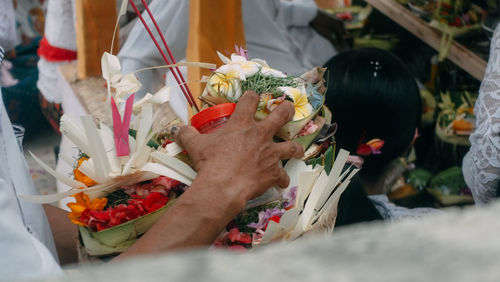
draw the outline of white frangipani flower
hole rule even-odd
[[[305,88],[303,85],[298,88],[290,87],[278,87],[279,90],[292,99],[294,106],[295,110],[295,114],[292,120],[299,120],[307,117],[313,113],[312,105],[308,102],[307,93]]]
[[[262,66],[260,69],[262,75],[270,77],[283,78],[287,77],[284,73],[275,69],[273,69],[269,67]]]

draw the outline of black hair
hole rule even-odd
[[[331,109],[334,121],[338,123],[338,130],[335,136],[338,147],[343,148],[355,155],[360,142],[364,143],[372,139],[377,138],[384,140],[385,144],[381,149],[382,154],[364,157],[365,162],[361,171],[361,175],[369,177],[377,177],[390,162],[407,151],[413,139],[416,128],[420,125],[421,111],[421,105],[418,87],[413,77],[402,62],[395,55],[383,50],[371,48],[353,50],[338,54],[325,64],[328,70],[325,75],[328,85],[326,96],[326,105]]]

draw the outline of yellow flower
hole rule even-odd
[[[87,195],[82,192],[72,195],[76,199],[76,203],[68,203],[67,205],[72,211],[68,213],[68,217],[70,218],[72,223],[83,226],[87,226],[82,222],[80,220],[81,215],[86,209],[95,210],[103,210],[107,203],[107,198],[96,198],[91,201]]]
[[[84,184],[88,187],[90,187],[96,185],[97,183],[89,177],[83,173],[78,169],[82,164],[85,161],[89,159],[86,157],[81,157],[78,161],[77,167],[75,168],[73,172],[74,176],[74,179]]]
[[[304,85],[299,88],[287,87],[278,87],[279,90],[292,99],[294,106],[295,110],[295,114],[293,119],[294,121],[302,119],[307,117],[313,113],[313,109],[307,98],[307,94]]]
[[[263,112],[267,114],[268,114],[272,111],[280,104],[284,101],[286,96],[282,96],[277,98],[274,98],[273,94],[267,93],[265,93],[260,95],[260,97],[258,109]]]
[[[231,76],[231,74],[226,74],[215,72],[211,76],[208,82],[209,85],[216,91],[227,98],[232,102],[236,102],[242,95],[239,80]]]

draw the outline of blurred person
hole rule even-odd
[[[22,278],[51,273],[59,271],[59,267],[56,261],[56,251],[55,246],[47,219],[41,206],[19,201],[16,194],[31,194],[36,193],[23,155],[21,151],[22,129],[16,136],[5,108],[0,88],[1,103],[0,108],[0,157],[1,161],[0,168],[0,248],[2,254],[0,258],[0,279],[8,279],[14,277]],[[12,0],[0,0],[0,18],[2,23],[0,27],[0,66],[5,54],[3,46],[9,51],[16,45],[15,20]]]
[[[337,147],[350,151],[353,156],[348,160],[363,168],[359,171],[359,181],[353,181],[341,198],[339,205],[338,225],[378,219],[395,220],[410,217],[418,217],[434,210],[425,208],[409,209],[392,204],[386,195],[403,171],[394,171],[401,164],[399,158],[409,151],[417,135],[417,129],[420,123],[421,109],[419,90],[413,77],[404,65],[395,55],[381,49],[360,49],[339,54],[326,63],[328,87],[326,94],[326,104],[332,111],[332,119],[339,125],[335,137]]]
[[[463,159],[462,170],[466,184],[470,188],[476,205],[483,205],[488,203],[494,199],[498,194],[500,182],[500,106],[500,81],[499,77],[500,73],[500,26],[497,26],[490,44],[490,56],[483,80],[479,90],[479,95],[475,103],[474,112],[476,116],[476,123],[474,131],[470,136],[470,149]]]
[[[12,3],[6,3],[12,1],[7,1],[1,0],[2,7],[5,7],[4,11],[0,15],[0,22],[5,23],[0,25],[0,45],[3,49],[1,55],[3,59],[6,52],[12,51],[16,44],[16,29],[15,24],[15,16],[13,7]],[[12,67],[11,63],[5,60],[4,59],[4,63],[0,67],[0,84],[4,87],[8,87],[17,84],[18,80],[12,77],[11,73],[9,71]]]

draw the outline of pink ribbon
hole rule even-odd
[[[111,103],[113,123],[114,139],[115,143],[116,153],[118,157],[123,156],[127,156],[130,154],[129,137],[129,129],[131,118],[134,98],[135,94],[133,94],[126,100],[126,104],[124,113],[123,120],[122,120],[114,99],[115,98],[111,97]]]

